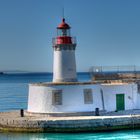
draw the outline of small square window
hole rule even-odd
[[[62,90],[53,90],[52,93],[52,104],[55,105],[62,105]]]
[[[140,84],[138,84],[137,87],[138,92],[140,95]]]
[[[84,103],[87,104],[92,104],[93,102],[93,100],[92,89],[84,89]]]

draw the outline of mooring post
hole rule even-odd
[[[23,117],[24,117],[24,110],[22,109],[20,109],[20,116]]]
[[[95,108],[95,116],[99,116],[99,108]]]

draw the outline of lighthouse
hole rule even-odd
[[[80,81],[76,82],[77,80],[76,67],[75,56],[76,42],[70,34],[70,27],[65,21],[65,19],[62,19],[62,23],[58,25],[57,30],[57,37],[53,39],[54,64],[53,69],[53,82],[38,83],[30,84],[29,87],[28,106],[27,110],[27,114],[32,115],[38,115],[59,116],[74,116],[93,115],[95,110],[98,108],[101,111],[114,111],[134,109],[140,108],[140,105],[139,101],[140,97],[138,90],[137,84],[133,83],[115,82],[106,80],[102,82],[102,80],[96,81],[83,81],[85,82]]]
[[[54,56],[53,69],[53,82],[75,82],[77,81],[76,66],[75,55],[76,43],[76,39],[70,35],[70,29],[71,27],[66,23],[64,17],[62,20],[62,23],[58,25],[57,30],[57,37],[55,38],[53,38],[53,52]]]

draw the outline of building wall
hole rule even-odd
[[[137,97],[136,101],[137,100],[136,108],[139,108],[140,110],[140,85],[138,84],[137,83],[137,88],[133,88],[138,91],[136,92],[138,93],[136,99]]]
[[[98,109],[103,110],[103,107],[101,95],[101,90],[102,88],[105,108],[106,111],[115,111],[116,109],[116,94],[119,94],[124,93],[125,95],[125,108],[126,110],[131,109],[136,109],[138,106],[137,89],[136,84],[111,85],[113,84],[104,85],[96,84],[92,85],[90,84],[88,85],[58,85],[46,86],[30,85],[29,88],[28,108],[29,113],[30,112],[45,113],[66,112],[86,112],[95,111],[95,108],[100,108]],[[52,90],[58,90],[58,89],[62,90],[62,105],[53,105],[52,102]],[[84,101],[84,96],[83,89],[92,89],[93,97],[93,104],[85,104]]]
[[[125,110],[134,109],[138,108],[137,107],[137,88],[136,84],[127,84],[123,85],[102,85],[102,87],[101,87],[103,90],[104,97],[105,103],[105,110],[110,111],[115,111],[116,109],[116,94],[124,94],[125,104]]]

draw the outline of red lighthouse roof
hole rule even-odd
[[[62,21],[62,23],[58,25],[57,29],[70,29],[70,26],[65,22],[65,18],[63,18]]]

